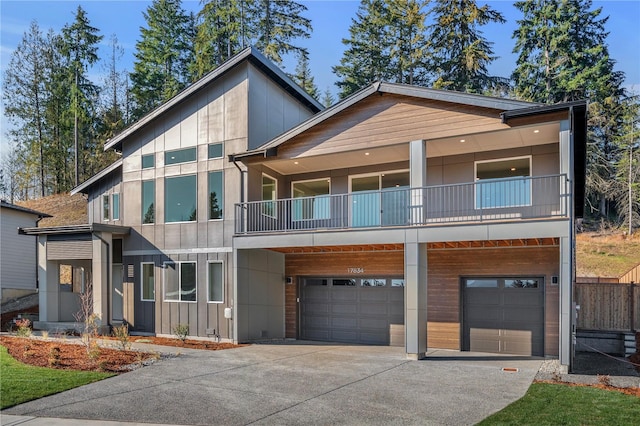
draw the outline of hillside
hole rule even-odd
[[[617,277],[625,273],[630,269],[640,263],[640,232],[631,238],[626,238],[621,234],[606,233],[608,234],[586,233],[578,234],[576,240],[577,272],[577,276],[582,277]]]
[[[87,202],[82,193],[71,196],[67,193],[63,194],[57,194],[37,199],[16,202],[17,205],[52,215],[53,217],[49,218],[45,218],[39,222],[38,227],[44,227],[66,225],[75,225],[88,223],[87,208]]]

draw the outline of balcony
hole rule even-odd
[[[570,187],[566,175],[510,178],[506,179],[490,179],[469,183],[433,186],[418,188],[392,188],[379,191],[366,191],[341,194],[240,203],[235,205],[236,235],[244,235],[286,232],[393,227],[426,226],[430,225],[568,217]]]

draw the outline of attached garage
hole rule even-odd
[[[539,277],[513,277],[499,278],[480,277],[476,278],[463,278],[462,283],[464,315],[463,320],[463,349],[472,351],[513,354],[531,356],[544,356],[544,280]]]
[[[346,278],[304,277],[300,279],[300,339],[379,345],[404,345],[404,282],[403,278],[381,277]]]

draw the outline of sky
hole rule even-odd
[[[116,35],[125,52],[119,69],[131,71],[133,67],[135,45],[140,36],[140,28],[146,24],[142,13],[152,2],[144,0],[74,0],[37,1],[27,0],[0,0],[0,72],[4,73],[12,54],[33,19],[45,34],[50,28],[59,33],[64,25],[72,22],[78,5],[83,7],[92,25],[98,28],[104,37],[100,46],[102,58],[108,58],[108,42],[112,34]],[[310,68],[316,84],[322,93],[328,88],[335,94],[337,90],[334,84],[336,78],[330,69],[339,63],[344,49],[342,39],[349,36],[348,29],[361,1],[355,0],[297,0],[309,8],[305,16],[312,20],[313,32],[310,39],[301,40],[299,44],[310,49]],[[601,17],[610,16],[606,27],[610,34],[607,40],[611,57],[616,61],[616,70],[624,71],[626,76],[625,85],[629,90],[640,94],[640,0],[603,0],[593,2],[593,8],[602,7]],[[515,67],[516,55],[512,53],[514,41],[511,37],[521,16],[511,1],[485,1],[478,2],[489,5],[503,14],[507,22],[503,24],[492,24],[482,27],[485,37],[494,43],[494,52],[499,58],[490,65],[489,70],[492,75],[508,77]],[[6,148],[5,138],[7,121],[2,108],[0,136],[0,148]],[[105,64],[97,64],[90,72],[92,79],[98,83],[104,71]],[[200,0],[183,0],[183,7],[188,11],[200,11]],[[289,60],[284,63],[285,72],[294,72],[295,61]]]

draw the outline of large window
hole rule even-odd
[[[151,224],[155,222],[155,181],[151,180],[149,181],[142,181],[142,201],[141,205],[142,209],[142,224]]]
[[[141,301],[155,301],[155,264],[143,262],[141,265]]]
[[[221,143],[213,143],[208,145],[208,159],[221,158],[223,157],[223,144]]]
[[[330,211],[331,201],[329,196],[330,192],[330,179],[315,180],[295,182],[292,185],[293,199],[293,220],[327,219],[331,217]]]
[[[109,195],[103,195],[102,200],[102,204],[103,210],[102,208],[103,214],[103,220],[107,222],[110,218],[110,210]]]
[[[113,205],[112,206],[112,219],[115,220],[119,220],[120,218],[120,198],[119,193],[114,193],[112,196]]]
[[[212,261],[208,263],[208,302],[215,303],[221,303],[225,300],[223,298],[224,278],[223,263],[220,261]]]
[[[223,188],[223,171],[213,171],[208,174],[208,192],[209,194],[208,203],[209,212],[208,219],[223,219],[223,203],[224,199]]]
[[[523,206],[531,205],[531,180],[526,178],[531,177],[531,156],[522,157],[485,161],[479,161],[475,163],[476,173],[476,208],[499,208]]]
[[[351,202],[352,226],[357,227],[400,225],[405,225],[409,223],[409,171],[397,171],[371,175],[355,176],[351,177],[351,186],[352,198]]]
[[[190,148],[186,148],[172,151],[167,151],[165,154],[165,165],[169,165],[187,162],[191,162],[196,161],[197,151],[195,147]]]
[[[275,201],[277,198],[277,180],[265,174],[262,174],[262,200],[266,202],[262,202],[262,213],[267,216],[276,217],[276,210]]]
[[[196,175],[190,175],[167,178],[165,180],[165,223],[176,222],[196,221],[197,217],[197,179]]]
[[[197,300],[196,295],[196,262],[164,262],[164,268],[165,272],[164,277],[164,299],[167,301],[177,301],[194,302]]]

